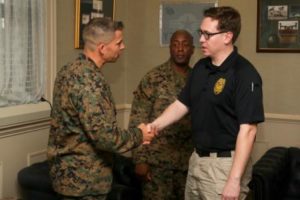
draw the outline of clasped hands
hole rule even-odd
[[[140,124],[139,124],[138,128],[142,131],[143,135],[143,144],[150,144],[153,138],[157,135],[158,135],[158,130],[156,126],[152,123],[147,124],[143,123],[142,123]]]
[[[142,130],[143,136],[143,144],[150,144],[153,138],[157,135],[158,135],[158,129],[153,123],[147,124],[142,123],[137,127]],[[152,177],[150,167],[147,163],[137,163],[135,167],[135,172],[137,176],[141,181],[146,182],[151,181]]]

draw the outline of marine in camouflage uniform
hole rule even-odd
[[[65,197],[65,199],[85,199],[105,199],[107,193],[111,190],[112,178],[113,154],[127,151],[141,144],[143,140],[143,135],[139,129],[135,127],[125,130],[118,128],[116,120],[116,111],[114,102],[110,88],[102,73],[98,63],[96,63],[85,54],[81,54],[76,61],[63,67],[59,72],[57,76],[54,89],[53,108],[51,115],[52,119],[48,147],[48,158],[50,166],[50,175],[52,179],[54,190]],[[103,19],[104,21],[94,23],[112,23]],[[106,56],[106,61],[110,61],[113,59]],[[120,53],[121,47],[114,52]],[[109,55],[113,55],[112,51]]]
[[[148,179],[143,177],[143,199],[153,199],[157,200],[180,199],[184,199],[184,192],[186,176],[188,168],[188,160],[193,150],[191,136],[190,118],[187,116],[182,120],[160,132],[152,141],[150,145],[142,146],[133,152],[133,159],[135,160],[137,168],[144,164],[150,171]],[[173,34],[170,44],[170,50],[171,56],[169,60],[163,64],[153,69],[144,76],[134,94],[129,124],[129,127],[134,127],[143,122],[150,122],[157,118],[175,99],[185,84],[186,79],[190,69],[188,65],[189,61],[194,49],[192,41],[192,36],[186,31],[180,30]],[[181,73],[175,69],[181,69]],[[139,177],[139,172],[136,173]]]

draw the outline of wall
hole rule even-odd
[[[104,71],[106,77],[111,84],[112,90],[117,104],[131,103],[132,97],[132,93],[142,76],[150,69],[164,61],[168,58],[168,48],[159,46],[159,10],[160,0],[116,0],[116,19],[125,21],[125,42],[127,48],[121,58],[117,63],[105,66]],[[237,43],[240,53],[246,56],[257,68],[263,78],[264,86],[264,103],[266,113],[300,115],[300,106],[297,105],[300,100],[300,84],[298,84],[298,74],[300,74],[300,60],[297,53],[256,53],[256,17],[257,1],[218,0],[219,5],[227,5],[235,7],[240,11],[242,18],[242,31]],[[73,49],[74,23],[74,0],[57,1],[58,25],[57,33],[58,37],[57,43],[58,49],[58,68],[75,57],[79,51]],[[197,49],[192,59],[192,64],[201,56],[200,49]]]
[[[300,61],[298,53],[256,53],[256,17],[257,1],[218,0],[219,6],[226,5],[236,7],[240,11],[242,18],[242,31],[236,45],[238,46],[239,52],[249,59],[256,67],[263,79],[264,85],[264,105],[267,118],[266,123],[260,126],[260,132],[257,139],[255,154],[259,156],[268,148],[275,145],[283,145],[288,146],[293,145],[299,146],[300,136],[299,132],[300,110],[298,103],[300,100],[300,84],[298,84],[298,76],[300,73]],[[123,111],[120,115],[121,124],[126,126],[128,119],[129,110],[133,92],[142,76],[153,67],[165,61],[168,57],[168,48],[159,46],[159,12],[160,0],[116,0],[116,12],[115,16],[117,20],[121,20],[125,22],[125,38],[126,48],[120,60],[113,64],[109,64],[104,67],[104,72],[106,77],[110,83],[112,91],[119,108]],[[78,52],[73,49],[74,44],[71,39],[74,34],[74,0],[57,1],[58,19],[59,27],[64,27],[64,29],[58,28],[58,60],[59,66],[66,62],[71,60]],[[196,49],[194,56],[192,58],[192,64],[196,62],[202,56],[200,50]]]
[[[255,65],[263,78],[264,86],[264,104],[266,113],[300,115],[300,107],[298,103],[300,100],[300,94],[295,91],[300,91],[300,84],[298,84],[298,75],[300,72],[300,63],[299,54],[295,53],[256,53],[255,49],[256,47],[256,17],[257,1],[243,1],[226,0],[220,1],[220,5],[231,5],[240,10],[242,17],[242,31],[238,43],[239,50],[244,55]]]
[[[81,49],[74,49],[75,13],[75,0],[56,0],[57,8],[57,66],[56,66],[58,70],[64,65],[69,62],[73,61],[78,55],[81,51]],[[114,92],[114,96],[117,102],[123,103],[126,95],[127,95],[127,83],[126,85],[127,77],[127,73],[125,69],[126,63],[126,50],[117,63],[109,63],[105,65],[104,73],[106,77],[109,81]],[[125,31],[128,30],[126,21],[127,11],[127,0],[116,0],[116,8],[115,19],[121,20],[125,22]],[[125,32],[125,41],[126,43],[127,37]]]
[[[47,103],[37,104],[16,106],[5,108],[1,108],[0,121],[0,199],[4,197],[17,197],[18,193],[17,174],[21,169],[33,163],[47,159],[45,153],[47,145],[49,129],[49,121],[50,109]]]
[[[298,103],[300,99],[298,79],[300,73],[298,54],[256,53],[255,49],[256,33],[256,1],[219,0],[219,5],[230,5],[239,9],[243,19],[243,28],[237,44],[239,51],[253,62],[264,79],[264,87],[266,118],[266,122],[260,126],[253,154],[254,160],[258,159],[265,150],[273,146],[300,146],[300,107]],[[125,41],[127,48],[118,63],[105,65],[104,72],[106,77],[110,83],[117,104],[119,125],[123,127],[127,126],[131,100],[133,91],[141,78],[148,70],[164,61],[168,58],[168,48],[159,47],[159,8],[160,0],[116,0],[116,19],[125,21]],[[13,110],[1,110],[0,115],[0,197],[17,196],[17,172],[24,167],[38,161],[45,159],[45,153],[48,137],[49,107],[46,103],[32,107],[17,107]],[[49,32],[57,30],[57,37],[56,44],[49,53],[51,58],[56,56],[52,53],[57,46],[57,64],[54,58],[51,67],[58,69],[64,64],[73,60],[81,50],[74,49],[74,23],[75,19],[74,12],[75,0],[50,0],[56,2],[57,26],[52,28]],[[201,56],[200,50],[197,48],[191,62],[195,63]],[[18,114],[22,110],[22,115]]]
[[[300,62],[299,55],[295,53],[256,53],[256,13],[257,1],[218,0],[219,5],[227,5],[235,7],[240,11],[242,18],[242,31],[239,39],[237,43],[240,53],[246,56],[256,66],[262,77],[264,82],[264,98],[265,112],[270,113],[291,114],[300,115],[300,107],[297,102],[300,102],[300,93],[296,92],[300,90],[300,84],[298,84],[298,74],[300,74]],[[129,75],[127,82],[127,96],[124,98],[127,103],[131,102],[132,95],[131,93],[135,88],[142,75],[152,67],[160,63],[167,58],[168,49],[159,47],[159,31],[158,27],[159,17],[159,8],[160,0],[147,1],[145,0],[129,0],[128,7],[131,12],[128,12],[128,24],[131,35],[128,39],[128,47],[127,68]],[[202,53],[196,52],[194,57],[200,58]]]
[[[57,27],[57,41],[56,39],[57,47],[57,67],[58,71],[60,67],[76,58],[77,54],[81,51],[80,50],[74,49],[74,45],[75,15],[75,0],[64,0],[62,1],[56,0],[57,10],[57,19],[56,23]]]

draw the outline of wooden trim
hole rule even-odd
[[[50,118],[44,118],[46,119],[41,119],[29,122],[27,121],[23,123],[17,124],[12,124],[6,127],[1,127],[0,130],[0,139],[13,136],[30,132],[39,130],[48,129],[50,126]]]
[[[265,116],[266,120],[274,120],[287,121],[291,121],[300,122],[300,115],[281,114],[275,113],[265,113]],[[117,103],[116,108],[118,111],[125,110],[130,110],[131,108],[131,104],[118,104]]]
[[[294,115],[286,114],[270,113],[265,113],[266,120],[273,120],[287,122],[295,122],[299,123],[300,121],[300,115]]]
[[[52,102],[52,96],[57,67],[57,25],[56,20],[57,22],[56,5],[56,1],[58,0],[47,0],[47,28],[46,26],[47,34],[47,60],[46,87],[46,91],[45,98],[50,102]]]
[[[49,128],[50,122],[50,106],[45,102],[41,103],[35,104],[30,104],[1,108],[0,121],[0,138],[26,133],[31,131],[44,129]]]

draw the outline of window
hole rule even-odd
[[[38,102],[45,93],[46,83],[46,79],[45,75],[47,62],[46,55],[46,23],[46,6],[47,0],[0,0],[0,15],[1,19],[0,34],[0,103],[1,107],[13,105],[32,103]]]

